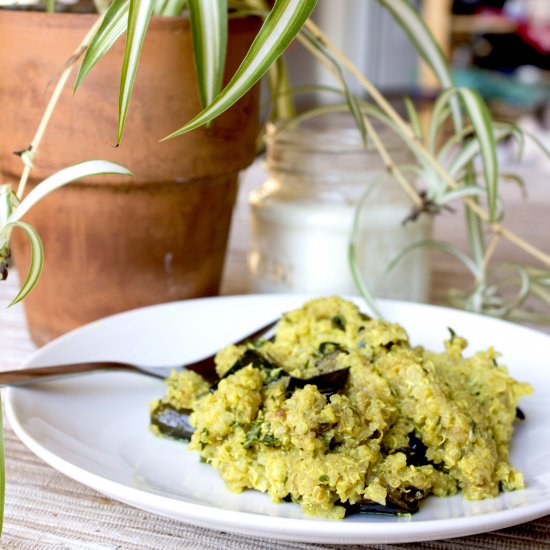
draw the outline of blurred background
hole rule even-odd
[[[535,131],[547,142],[550,125],[550,0],[414,0],[451,63],[457,84],[472,87],[481,93],[498,119],[517,122]],[[431,73],[418,60],[408,38],[378,2],[361,0],[320,0],[314,17],[320,26],[332,39],[388,97],[399,98],[406,94],[419,102],[431,100],[437,92],[437,83]],[[331,76],[321,65],[308,62],[308,53],[296,44],[288,55],[292,80],[295,86],[317,83],[327,84],[332,83]],[[301,99],[305,107],[333,100],[320,94]],[[353,92],[361,93],[357,83],[349,81]]]

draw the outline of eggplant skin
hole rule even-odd
[[[368,514],[399,515],[409,515],[417,512],[419,509],[420,502],[418,501],[416,506],[407,508],[404,508],[396,504],[389,503],[385,505],[370,501],[358,502],[360,503],[350,504],[346,503],[339,506],[343,506],[346,512],[345,516],[347,517],[352,515],[361,514]]]
[[[155,407],[151,413],[151,424],[157,428],[162,435],[189,442],[195,430],[191,425],[189,421],[189,416],[192,411],[187,409],[178,409],[167,403],[160,403]]]
[[[250,365],[267,373],[273,373],[273,375],[269,377],[274,380],[285,374],[280,367],[271,362],[256,351],[252,349],[247,349],[243,354],[221,378],[211,385],[209,390],[212,394],[217,390],[220,381],[227,378],[249,365]]]
[[[343,390],[348,379],[349,372],[349,368],[345,368],[304,379],[290,376],[285,397],[289,398],[293,394],[295,390],[303,388],[309,384],[316,385],[319,392],[328,398],[333,395]],[[227,378],[249,365],[261,370],[266,374],[269,382],[277,380],[284,376],[288,376],[282,368],[266,358],[260,353],[255,350],[247,349],[243,354],[224,375],[221,379],[211,385],[209,390],[212,394],[217,391],[220,380]],[[336,349],[330,352],[317,362],[316,366],[320,368],[320,362],[325,361],[335,362],[336,357],[341,353],[347,353],[347,351],[340,349]]]
[[[352,504],[339,502],[338,504],[346,509],[346,516],[357,514],[372,514],[399,515],[409,515],[418,512],[421,503],[427,496],[426,492],[414,487],[406,487],[406,490],[389,490],[387,495],[386,504],[381,504],[371,501],[363,501]]]
[[[323,374],[313,377],[305,379],[291,377],[288,384],[285,397],[287,398],[291,397],[295,390],[304,388],[307,385],[315,385],[320,393],[328,398],[333,395],[342,391],[347,383],[349,372],[349,368],[346,368]]]

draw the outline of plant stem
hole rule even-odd
[[[292,95],[289,91],[290,86],[287,68],[283,57],[281,55],[269,69],[267,75],[272,101],[273,109],[272,118],[276,120],[287,120],[296,116]]]
[[[24,168],[18,185],[17,194],[18,199],[21,200],[27,183],[34,159],[35,158],[49,122],[72,70],[75,64],[87,47],[102,21],[105,14],[102,14],[92,26],[82,41],[67,61],[52,94],[41,119],[37,130],[30,144],[27,149],[27,153],[30,158],[30,162],[25,162]],[[24,159],[25,152],[22,156]]]
[[[447,172],[427,149],[411,128],[378,90],[361,72],[317,26],[312,20],[308,19],[305,24],[308,29],[334,56],[341,64],[347,68],[372,98],[411,142],[413,142],[423,157],[434,169],[437,173],[451,188],[455,189],[460,186]],[[499,234],[517,246],[543,263],[550,267],[550,256],[498,223],[490,223],[488,213],[472,199],[465,196],[464,200],[477,215],[490,226],[495,233]]]
[[[482,272],[485,273],[488,267],[492,257],[494,254],[502,237],[500,233],[495,232],[493,235],[484,255],[482,265]]]
[[[398,182],[414,203],[416,207],[421,208],[423,203],[422,199],[416,190],[405,177],[397,164],[394,163],[387,149],[384,145],[378,133],[367,116],[365,116],[364,119],[368,134],[374,146],[378,151],[387,170]]]

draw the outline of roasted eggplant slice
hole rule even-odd
[[[366,501],[354,504],[344,503],[338,503],[346,509],[346,517],[351,515],[360,514],[374,514],[395,515],[404,514],[409,512],[389,503],[384,505],[371,501]]]
[[[320,393],[326,396],[327,398],[343,390],[348,379],[349,373],[349,368],[345,368],[339,370],[330,372],[306,379],[301,379],[293,377],[290,377],[286,392],[286,397],[289,398],[293,394],[296,389],[301,389],[308,385],[315,385]]]
[[[425,499],[427,495],[422,491],[414,487],[410,487],[405,491],[393,490],[388,492],[385,506],[381,504],[371,501],[366,501],[353,504],[345,503],[337,503],[346,509],[346,516],[354,514],[381,514],[392,515],[411,514],[416,513],[419,509],[421,501]]]
[[[151,424],[157,427],[162,434],[174,438],[189,441],[194,432],[194,428],[189,424],[189,416],[192,411],[185,409],[178,409],[167,403],[160,403],[151,413]]]
[[[409,435],[409,445],[405,448],[400,448],[392,452],[401,452],[405,454],[407,458],[407,464],[411,466],[420,466],[430,464],[430,461],[426,457],[427,447],[419,437],[412,431]]]
[[[421,490],[415,487],[410,486],[405,488],[405,490],[388,490],[387,503],[388,504],[393,507],[400,508],[403,513],[415,513],[419,510],[420,502],[425,499],[427,495]]]
[[[331,320],[333,328],[339,329],[340,330],[345,331],[346,327],[346,320],[344,316],[342,315],[335,315]]]
[[[256,350],[252,349],[248,349],[219,380],[210,387],[209,391],[213,393],[217,390],[219,382],[224,379],[232,375],[249,365],[268,372],[270,381],[272,381],[280,377],[285,374],[276,364],[268,360]]]

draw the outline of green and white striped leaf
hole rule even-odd
[[[129,104],[135,80],[141,51],[149,23],[151,18],[155,0],[130,0],[124,57],[122,67],[119,97],[118,128],[117,135],[117,145],[121,141],[124,130]]]
[[[11,214],[13,210],[15,194],[9,184],[2,184],[0,187],[0,232],[3,228],[7,223],[7,221]]]
[[[531,279],[526,268],[520,264],[512,263],[503,263],[495,269],[495,273],[499,271],[510,270],[517,272],[518,278],[519,279],[511,278],[500,279],[496,284],[497,287],[503,288],[512,284],[518,287],[518,290],[515,296],[509,299],[502,299],[502,310],[498,312],[498,316],[505,317],[511,313],[515,309],[521,306],[529,296],[531,289]]]
[[[8,220],[14,208],[18,203],[16,195],[9,184],[2,184],[0,187],[0,264],[3,268],[7,263],[10,253],[9,245],[10,237],[10,231],[8,227]]]
[[[434,103],[429,121],[427,133],[427,146],[429,151],[434,155],[436,154],[437,137],[440,130],[451,113],[448,103],[449,99],[445,94],[441,94]]]
[[[419,53],[432,69],[444,88],[452,87],[454,84],[448,64],[442,50],[434,39],[432,34],[422,18],[417,7],[412,5],[408,0],[378,0],[382,6],[386,8],[405,31],[408,35]]]
[[[243,61],[228,84],[208,107],[200,112],[196,117],[164,139],[175,137],[209,122],[225,111],[237,101],[252,87],[283,52],[300,30],[315,6],[317,0],[277,0],[262,26]]]
[[[520,127],[515,124],[511,123],[497,122],[495,120],[494,125],[495,134],[497,142],[510,136],[514,137],[518,145],[518,159],[520,162],[523,158],[525,148],[526,138],[526,134]],[[499,134],[504,137],[500,138],[499,139]]]
[[[9,224],[19,221],[30,208],[49,193],[77,179],[90,176],[104,174],[133,175],[128,169],[118,164],[109,161],[101,160],[91,160],[82,162],[68,167],[61,170],[44,180],[33,189],[21,202],[13,211],[6,221]]]
[[[465,129],[449,139],[445,146],[440,149],[439,158],[442,159],[452,151],[453,147],[460,144],[460,148],[452,158],[448,165],[448,172],[452,177],[457,178],[461,173],[480,153],[481,147],[479,141],[475,136],[464,143],[459,143],[468,135],[474,135],[473,127],[469,126]],[[494,139],[497,144],[513,134],[512,128],[502,125],[496,125],[494,128]]]
[[[153,13],[156,16],[177,16],[181,15],[183,11],[187,6],[188,3],[187,0],[156,0]]]
[[[479,147],[479,152],[482,159],[488,210],[490,222],[494,221],[498,194],[498,164],[496,150],[496,140],[491,117],[488,109],[484,101],[476,91],[466,88],[451,88],[441,94],[434,108],[441,110],[446,103],[451,101],[453,97],[459,97],[463,103],[472,125]]]
[[[455,86],[450,68],[444,55],[441,49],[430,30],[423,20],[417,6],[413,5],[407,0],[378,0],[380,4],[388,10],[392,15],[394,19],[403,29],[407,34],[418,52],[424,60],[431,68],[439,81],[443,89],[449,88]],[[455,98],[450,102],[455,128],[458,132],[462,127],[460,107]]]
[[[39,280],[42,271],[44,259],[44,255],[42,243],[38,234],[34,228],[25,222],[19,221],[15,221],[5,226],[10,232],[14,227],[19,227],[25,231],[29,239],[31,255],[31,260],[26,279],[17,295],[8,307],[15,305],[26,297],[31,291]]]
[[[491,117],[485,104],[477,92],[464,88],[454,88],[454,84],[450,69],[440,48],[415,7],[407,0],[378,0],[382,5],[391,12],[394,18],[401,26],[409,36],[421,56],[430,66],[436,75],[443,88],[452,88],[443,94],[449,94],[447,100],[452,112],[456,132],[462,130],[461,110],[457,100],[457,95],[461,99],[474,128],[480,144],[480,151],[482,156],[490,222],[493,221],[496,213],[496,202],[498,190],[498,170],[495,138],[493,133]]]
[[[479,152],[479,146],[475,143],[474,130],[471,125],[468,125],[458,132],[452,134],[447,140],[439,149],[437,156],[438,161],[443,165],[448,164],[451,158],[456,158],[461,154],[463,154],[463,149],[470,147],[477,147],[477,152],[461,165],[462,166],[474,158]],[[498,142],[497,134],[495,130],[495,138]]]
[[[227,0],[189,0],[189,10],[192,34],[194,59],[196,70],[201,108],[204,109],[211,104],[222,88],[225,64],[227,44],[228,12]]]
[[[390,261],[385,271],[388,273],[408,254],[414,250],[425,248],[439,250],[449,254],[461,261],[474,277],[478,277],[479,270],[476,264],[463,252],[459,248],[452,244],[445,242],[428,239],[415,242],[405,248],[394,258]]]
[[[532,266],[524,266],[527,270],[531,279],[536,282],[546,286],[550,286],[550,271]]]
[[[479,273],[476,279],[476,288],[472,295],[472,300],[478,312],[487,278],[487,265],[485,261],[486,248],[482,222],[479,216],[473,210],[468,203],[464,203],[464,213],[467,235],[473,260],[479,269]],[[466,186],[476,186],[476,174],[473,165],[469,164],[466,169],[466,173],[464,179]],[[474,202],[478,201],[475,197]]]
[[[269,113],[268,120],[272,121],[279,120],[287,120],[296,116],[296,113],[293,98],[294,94],[300,92],[295,88],[291,88],[288,70],[283,56],[280,56],[268,70],[267,75],[267,81],[269,88]]]
[[[527,188],[525,182],[523,178],[517,174],[511,173],[501,173],[499,178],[503,181],[508,181],[514,183],[519,187],[521,194],[522,198],[527,198],[528,194]]]
[[[521,130],[522,133],[527,137],[544,153],[547,158],[550,158],[550,151],[542,141],[535,135],[530,132],[525,131]]]
[[[437,202],[438,205],[446,204],[453,201],[457,199],[461,199],[467,197],[483,197],[485,193],[484,189],[479,186],[475,185],[467,185],[457,189],[449,191],[442,196]]]
[[[421,140],[424,139],[422,126],[418,112],[415,107],[412,101],[409,97],[404,97],[403,101],[406,108],[409,119],[410,125],[413,130],[416,137]]]
[[[482,158],[486,192],[487,192],[487,204],[490,222],[494,221],[496,214],[498,191],[498,164],[496,148],[496,143],[491,116],[485,103],[477,91],[465,88],[459,88],[457,92],[464,103],[466,111],[470,119],[480,146],[480,153]]]
[[[90,71],[95,65],[110,49],[117,40],[125,33],[128,23],[128,15],[130,0],[114,0],[106,13],[104,18],[97,32],[87,48],[77,76],[74,91],[76,92]]]
[[[484,265],[484,260],[486,248],[482,224],[480,219],[466,203],[464,213],[466,222],[467,234],[474,261],[481,269]]]

